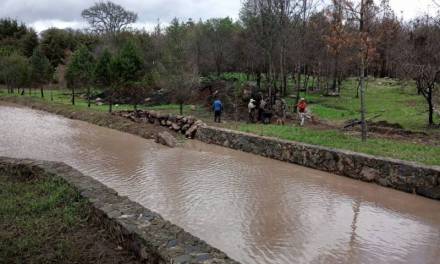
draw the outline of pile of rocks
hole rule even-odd
[[[175,132],[179,132],[183,134],[188,138],[194,138],[198,128],[205,125],[202,121],[195,118],[191,116],[186,116],[167,114],[162,113],[154,111],[136,110],[138,111],[121,111],[115,112],[112,114],[126,118],[138,123],[147,122],[165,127],[167,127]]]

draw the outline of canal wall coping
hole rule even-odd
[[[379,157],[347,151],[340,150],[306,144],[292,141],[288,141],[246,133],[216,127],[204,126],[200,126],[196,133],[195,138],[205,143],[217,145],[259,155],[266,157],[299,165],[348,177],[368,182],[373,182],[386,187],[392,188],[406,192],[413,193],[430,198],[440,200],[440,166],[426,166],[411,162]]]
[[[227,264],[239,263],[230,258],[224,253],[196,237],[186,232],[181,228],[165,220],[158,214],[149,210],[125,197],[118,196],[117,192],[90,177],[84,175],[78,171],[63,163],[9,158],[0,157],[0,173],[8,175],[30,179],[40,176],[59,177],[77,190],[81,196],[87,199],[93,210],[92,219],[101,224],[123,246],[137,254],[140,259],[146,263],[161,264],[165,263],[180,264],[186,263]]]

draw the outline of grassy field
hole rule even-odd
[[[10,175],[0,175],[0,263],[133,263],[134,257],[124,251],[116,250],[117,244],[108,239],[102,229],[88,222],[90,210],[85,200],[83,200],[75,190],[60,180],[52,178],[42,178],[30,180],[16,179]]]
[[[30,94],[27,89],[24,97],[30,97],[36,100],[43,101],[50,103],[72,106],[71,101],[71,95],[68,90],[59,90],[45,91],[45,97],[41,99],[41,95],[39,91],[35,91]],[[101,105],[97,105],[92,100],[90,109],[88,106],[87,100],[80,95],[75,96],[75,104],[74,108],[84,110],[89,110],[103,112],[108,112],[109,108],[108,104]],[[142,105],[138,105],[137,109],[146,110],[146,109],[151,110],[162,111],[170,113],[178,114],[180,110],[180,106],[175,104],[167,104],[169,105],[146,106]],[[117,104],[112,106],[114,111],[132,110],[134,109],[133,105],[123,104]],[[11,94],[6,93],[5,89],[0,89],[0,96],[7,97],[11,96],[16,97],[21,97],[21,95],[17,93]],[[184,105],[183,112],[184,110],[184,114],[189,115],[194,112],[189,105]],[[206,111],[202,107],[197,107],[195,111],[197,115],[203,115]]]
[[[413,130],[425,130],[428,123],[428,109],[426,101],[420,94],[418,96],[414,85],[410,85],[403,87],[397,82],[393,80],[379,79],[374,81],[370,81],[367,86],[366,95],[367,117],[381,116],[373,121],[386,121],[389,123],[399,123],[403,128]],[[312,110],[320,119],[341,122],[352,119],[359,118],[360,100],[356,96],[356,90],[357,82],[353,79],[344,82],[341,91],[341,96],[333,98],[316,95],[302,95],[312,102]],[[440,122],[440,120],[437,116],[435,122]]]
[[[398,123],[405,129],[421,131],[426,129],[428,121],[428,109],[426,101],[422,96],[417,94],[415,84],[410,82],[404,84],[392,79],[378,79],[370,78],[367,83],[366,94],[367,117],[371,118],[375,116],[382,115],[373,121],[386,121],[389,123]],[[311,104],[311,108],[314,114],[322,120],[329,121],[339,125],[348,120],[359,118],[360,101],[357,97],[357,88],[358,82],[356,78],[349,78],[342,83],[341,92],[340,97],[325,97],[320,94],[306,93],[302,92],[301,96],[306,98]],[[246,82],[246,75],[238,73],[225,73],[223,78],[231,80],[237,80],[241,83]],[[291,79],[289,79],[288,86],[288,91],[294,94],[294,85]],[[294,103],[294,99],[287,98],[290,108]],[[436,116],[435,120],[436,124],[440,122],[440,117]]]
[[[436,145],[414,143],[410,141],[379,138],[370,138],[367,143],[362,143],[357,135],[349,135],[337,130],[319,130],[311,128],[302,128],[295,125],[281,126],[252,124],[227,122],[221,126],[242,131],[289,140],[365,153],[373,155],[389,157],[422,163],[430,165],[440,165],[440,147]],[[377,80],[369,83],[367,90],[367,104],[369,117],[381,114],[375,121],[385,120],[390,123],[398,123],[407,129],[426,132],[430,134],[440,134],[439,129],[427,129],[427,119],[426,104],[422,96],[417,95],[413,86],[401,88],[399,84],[392,80]],[[313,112],[319,119],[340,126],[347,120],[358,118],[359,100],[356,96],[356,81],[348,80],[343,85],[341,96],[336,98],[326,97],[314,94],[302,95],[309,100]],[[190,106],[184,106],[184,115],[193,115],[212,125],[212,113],[200,106],[196,106],[196,110],[192,110]],[[70,96],[66,92],[54,91],[54,104],[70,105]],[[162,105],[151,107],[139,107],[171,113],[179,114],[179,105]],[[87,104],[85,100],[78,97],[77,104],[74,109],[87,109]],[[91,111],[108,111],[108,105],[99,106],[92,104]],[[35,100],[50,102],[50,93],[46,91],[46,99],[41,99],[37,93],[33,95]],[[122,110],[133,109],[131,105],[118,105],[114,110]],[[3,92],[0,96],[10,96]],[[288,99],[290,105],[294,100]],[[436,121],[440,122],[437,117]]]

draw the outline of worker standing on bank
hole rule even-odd
[[[221,123],[221,117],[223,110],[223,105],[220,99],[218,98],[214,101],[213,105],[214,115],[214,122],[219,123]]]
[[[307,108],[308,106],[306,101],[305,98],[301,98],[301,99],[297,105],[296,107],[297,107],[298,116],[300,121],[300,126],[303,126],[305,121],[305,119],[307,116]]]

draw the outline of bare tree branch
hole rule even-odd
[[[109,2],[100,2],[89,8],[82,11],[82,16],[90,25],[93,31],[99,34],[115,34],[127,29],[129,25],[136,22],[138,17],[136,13],[126,10],[121,6],[108,1]]]

